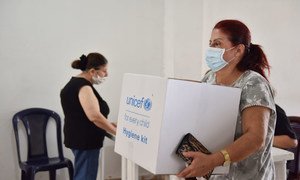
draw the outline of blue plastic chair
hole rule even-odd
[[[51,180],[56,180],[56,169],[59,169],[67,167],[68,168],[69,176],[71,180],[73,179],[73,166],[72,161],[64,157],[62,148],[61,131],[61,121],[59,115],[53,111],[47,109],[39,108],[29,108],[21,111],[15,114],[13,118],[13,127],[14,129],[16,142],[19,165],[21,170],[21,174],[22,180],[34,180],[35,173],[42,171],[49,171],[49,176]],[[56,124],[58,155],[58,157],[49,157],[47,148],[46,135],[47,126],[49,119],[53,119]],[[26,131],[27,139],[28,152],[27,157],[27,161],[22,161],[20,154],[20,148],[18,128],[18,123],[22,121]]]

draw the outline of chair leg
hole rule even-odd
[[[33,170],[31,170],[27,172],[27,176],[26,180],[34,180],[35,175],[35,171]]]
[[[72,180],[73,180],[74,172],[73,166],[72,163],[69,163],[68,165],[69,179]]]
[[[35,171],[31,169],[30,169],[27,171],[21,170],[21,180],[34,180],[35,175]]]
[[[49,176],[50,180],[56,180],[56,170],[50,170],[49,172]]]
[[[27,175],[25,171],[21,170],[21,180],[27,180]]]

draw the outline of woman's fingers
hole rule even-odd
[[[195,152],[191,151],[189,152],[185,152],[182,154],[186,157],[191,158],[193,159],[191,164],[183,170],[178,174],[176,175],[179,177],[198,177],[203,176],[208,173],[211,169],[211,167],[207,164],[211,164],[210,163],[209,155],[199,152]]]
[[[192,171],[191,172],[191,167],[189,166],[186,168],[178,174],[176,175],[179,177],[192,177],[190,176],[189,176]]]
[[[194,159],[194,157],[198,154],[196,153],[201,153],[199,152],[190,151],[186,152],[183,152],[183,155],[186,157]]]

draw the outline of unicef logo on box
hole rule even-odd
[[[147,98],[144,103],[144,109],[147,111],[151,110],[152,106],[152,102],[150,98]]]
[[[127,97],[126,100],[126,104],[130,105],[137,108],[142,108],[143,106],[146,111],[150,111],[152,107],[152,102],[150,98],[146,98],[146,100],[144,97],[140,98],[141,99],[135,97],[135,96],[131,97]]]

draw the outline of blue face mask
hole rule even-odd
[[[220,70],[226,66],[229,62],[235,58],[234,56],[231,60],[230,59],[227,63],[223,58],[223,54],[224,56],[225,51],[228,51],[234,48],[236,47],[233,47],[226,50],[221,48],[217,48],[209,47],[206,52],[205,57],[206,62],[209,68],[214,72],[216,72]]]

